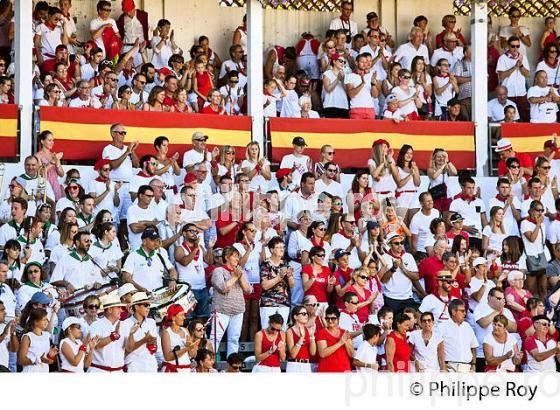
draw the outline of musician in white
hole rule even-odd
[[[21,232],[17,239],[21,246],[20,261],[24,263],[35,262],[42,264],[44,263],[46,259],[43,244],[40,239],[44,223],[39,220],[40,219],[34,218],[29,226],[25,226]]]
[[[121,329],[121,333],[125,340],[125,364],[128,368],[127,372],[157,372],[157,361],[155,357],[155,353],[157,349],[157,330],[155,320],[148,317],[151,301],[144,292],[137,292],[132,297],[130,305],[133,313],[132,316],[122,322]]]
[[[73,239],[74,249],[62,258],[55,268],[51,278],[51,284],[55,286],[64,287],[71,293],[79,289],[95,287],[93,288],[99,288],[104,282],[100,272],[99,268],[95,266],[88,252],[91,245],[91,239],[89,234],[85,232],[78,232]]]
[[[30,197],[26,198],[28,201],[34,198],[37,202],[43,200],[44,191],[46,188],[46,199],[54,202],[55,196],[52,187],[48,181],[44,176],[39,176],[39,167],[40,165],[38,159],[33,155],[26,157],[24,164],[24,168],[25,172],[19,176],[26,182],[25,188]]]
[[[200,239],[198,230],[195,224],[189,223],[182,228],[183,241],[180,246],[176,247],[174,253],[179,281],[189,283],[197,301],[196,309],[190,314],[194,317],[203,318],[209,318],[209,295],[206,285],[204,263],[212,264],[213,260],[212,250],[215,240],[210,240],[208,250],[204,245],[204,241]]]
[[[169,286],[173,290],[175,289],[178,276],[177,272],[170,261],[166,251],[157,245],[161,239],[157,231],[153,228],[146,228],[142,234],[141,238],[142,242],[140,247],[130,253],[125,262],[123,268],[123,280],[134,285],[140,291],[148,293],[163,286],[163,278],[167,271],[171,280]]]
[[[118,372],[122,372],[124,368],[125,346],[125,338],[121,337],[122,333],[120,329],[121,323],[119,319],[122,307],[127,306],[119,300],[119,296],[115,294],[109,294],[101,299],[104,312],[104,317],[92,323],[89,334],[91,339],[98,337],[98,342],[94,349],[92,363],[88,371],[89,373]]]
[[[11,239],[15,239],[24,232],[23,224],[28,207],[28,204],[26,200],[21,198],[14,198],[12,202],[11,209],[11,219],[0,227],[0,247],[3,248],[6,242]]]

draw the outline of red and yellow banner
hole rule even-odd
[[[57,107],[40,107],[41,130],[53,131],[55,139],[54,152],[64,151],[64,160],[96,160],[100,158],[103,148],[111,143],[110,126],[115,123],[122,123],[127,129],[125,144],[137,140],[140,144],[136,152],[139,156],[149,153],[154,153],[153,140],[159,136],[166,136],[170,141],[169,156],[178,151],[181,155],[191,148],[191,137],[194,132],[201,131],[209,136],[208,147],[230,145],[237,147],[237,158],[244,158],[244,148],[251,140],[251,117],[221,116],[194,114],[152,112]]]
[[[502,138],[508,138],[511,142],[514,151],[521,153],[526,153],[535,158],[543,153],[544,142],[553,138],[552,135],[555,133],[560,135],[560,124],[556,123],[547,124],[525,123],[505,123],[501,125],[501,132]]]
[[[10,159],[17,158],[19,152],[18,131],[18,114],[19,110],[18,105],[12,104],[0,104],[0,147],[2,147],[0,151],[0,158]]]
[[[321,147],[328,143],[335,148],[335,163],[344,168],[364,168],[371,157],[372,142],[380,138],[388,140],[395,152],[395,160],[401,145],[408,144],[413,147],[415,160],[421,169],[426,169],[429,165],[434,148],[443,148],[449,153],[449,157],[459,169],[476,168],[476,155],[473,123],[465,122],[410,121],[397,124],[389,120],[379,120],[313,119],[271,118],[269,124],[272,143],[273,162],[280,162],[283,156],[293,151],[292,141],[295,136],[302,136],[308,145],[305,153],[315,161],[319,160]]]

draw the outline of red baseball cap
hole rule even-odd
[[[196,179],[197,179],[195,174],[190,172],[186,174],[184,180],[184,184],[188,184],[196,181]]]
[[[390,148],[390,144],[387,140],[383,139],[378,139],[373,142],[372,147],[379,144],[383,144],[387,145],[388,148]]]
[[[165,75],[166,77],[173,74],[169,68],[165,67],[161,68],[162,69],[157,70],[157,72]]]
[[[275,175],[276,177],[276,179],[280,179],[288,175],[292,172],[292,169],[290,168],[282,168],[278,170]]]
[[[100,159],[95,163],[94,168],[94,170],[98,171],[99,170],[104,166],[108,164],[110,164],[111,161],[107,159]]]
[[[125,13],[127,13],[135,9],[135,5],[134,0],[122,0],[122,11]]]

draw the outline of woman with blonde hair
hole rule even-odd
[[[246,145],[246,159],[241,164],[241,169],[250,179],[249,191],[252,192],[260,191],[262,193],[268,192],[268,187],[271,176],[270,164],[268,160],[262,156],[258,142],[253,141]]]
[[[368,162],[369,173],[373,179],[373,188],[377,195],[377,198],[379,202],[388,197],[394,197],[397,185],[392,175],[399,172],[395,170],[396,164],[393,158],[393,152],[388,141],[382,139],[378,139],[372,143],[372,155]]]
[[[219,161],[218,163],[212,166],[212,175],[215,183],[218,187],[220,179],[223,175],[229,175],[234,181],[238,172],[238,167],[235,163],[235,148],[230,145],[225,145],[220,148]]]
[[[456,176],[458,172],[456,168],[450,160],[447,152],[441,148],[435,148],[432,154],[430,165],[427,170],[427,174],[429,178],[429,186],[428,190],[432,196],[434,204],[434,208],[442,212],[448,212],[451,200],[448,195],[448,185],[446,181],[448,181],[450,176]]]
[[[550,199],[549,203],[553,203],[555,198],[558,198],[558,185],[557,176],[550,178],[550,173],[551,165],[549,160],[545,157],[538,157],[535,162],[535,166],[534,177],[538,177],[541,182],[542,188],[542,200],[546,201]]]
[[[503,222],[505,212],[503,208],[498,206],[493,206],[490,211],[490,219],[489,224],[484,227],[482,234],[482,249],[485,256],[488,251],[493,251],[498,254],[499,254],[502,247],[503,240],[507,237],[507,234]]]
[[[529,290],[524,289],[524,284],[525,276],[523,272],[517,270],[513,270],[508,273],[507,278],[509,285],[505,290],[504,294],[506,302],[506,307],[510,309],[517,323],[524,316],[524,312],[527,311],[527,301],[534,296],[532,294]]]
[[[334,164],[334,159],[335,151],[332,145],[326,144],[321,147],[320,152],[320,160],[314,163],[314,172],[317,180],[321,177],[325,171],[325,165],[329,162],[333,163],[337,170],[336,175],[334,179],[338,182],[340,182],[340,167],[336,164]]]

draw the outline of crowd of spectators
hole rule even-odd
[[[171,21],[167,19],[151,22],[147,13],[137,8],[133,0],[122,0],[122,13],[117,20],[110,18],[113,2],[99,1],[96,6],[97,16],[89,22],[89,37],[79,38],[70,0],[59,0],[56,6],[41,0],[35,4],[33,18],[34,47],[33,88],[35,104],[40,105],[233,115],[247,115],[247,20],[234,30],[227,56],[220,57],[210,46],[210,39],[202,34],[194,44],[178,44]],[[274,44],[266,49],[264,59],[263,105],[266,116],[314,118],[386,118],[395,121],[438,119],[446,121],[466,121],[472,119],[472,51],[453,15],[443,15],[441,23],[443,30],[438,33],[423,15],[415,16],[406,42],[398,44],[381,22],[376,12],[369,12],[362,21],[354,21],[352,2],[342,2],[340,16],[333,19],[324,36],[305,32],[295,44]],[[560,97],[557,92],[559,39],[555,33],[555,17],[547,17],[540,41],[522,24],[520,10],[510,6],[508,13],[510,24],[495,30],[489,15],[488,66],[490,98],[489,117],[491,121],[556,122]],[[14,72],[13,58],[14,22],[11,0],[2,0],[0,8],[0,103],[13,102]],[[540,49],[538,61],[529,61],[527,54],[531,47]],[[529,80],[534,67],[534,83],[530,85]]]
[[[372,142],[371,158],[354,174],[350,189],[344,189],[333,146],[324,144],[317,159],[306,155],[306,140],[298,135],[275,173],[255,141],[239,154],[233,146],[210,146],[212,136],[196,130],[184,156],[171,152],[166,136],[155,137],[152,154],[137,156],[138,143],[119,122],[108,129],[107,143],[91,174],[62,165],[63,152],[56,152],[53,132],[41,131],[38,152],[24,159],[24,172],[9,180],[0,205],[0,370],[31,372],[217,372],[217,361],[227,361],[227,371],[280,372],[372,372],[537,372],[556,371],[560,353],[557,310],[560,300],[560,216],[558,144],[549,139],[536,159],[516,152],[508,139],[498,141],[499,162],[495,196],[487,203],[481,199],[480,188],[468,172],[459,171],[446,151],[436,147],[427,170],[428,190],[421,190],[420,171],[411,145],[392,148],[384,138]],[[203,36],[186,65],[168,20],[159,20],[153,39],[148,39],[147,16],[130,1],[122,1],[124,14],[116,22],[108,18],[112,2],[98,2],[99,17],[91,22],[92,42],[82,45],[71,28],[68,0],[60,0],[60,10],[40,2],[35,5],[37,59],[38,77],[35,96],[40,105],[234,114],[244,112],[246,27],[235,29],[230,59],[222,62]],[[294,49],[271,47],[265,59],[265,109],[271,115],[370,118],[382,110],[396,121],[434,116],[456,121],[468,107],[465,74],[470,68],[468,46],[452,16],[443,17],[444,31],[433,40],[425,18],[416,18],[409,43],[398,46],[374,13],[368,13],[366,30],[359,33],[349,3],[342,5],[342,16],[331,23],[332,36],[323,45],[307,33]],[[521,44],[531,46],[528,31],[514,27],[500,31],[500,43],[510,45],[509,60]],[[187,288],[194,305],[179,297],[160,311],[161,291],[171,298]],[[504,82],[511,73],[523,73],[527,58],[518,57],[518,63],[499,75]],[[509,99],[508,86],[499,89],[500,104]],[[449,179],[458,175],[460,190],[455,193]],[[249,356],[240,353],[242,343],[253,346]],[[7,97],[11,80],[0,76]],[[546,85],[547,76],[538,72],[537,82]],[[147,62],[147,45],[152,47],[153,59]],[[74,53],[84,45],[88,57]]]

